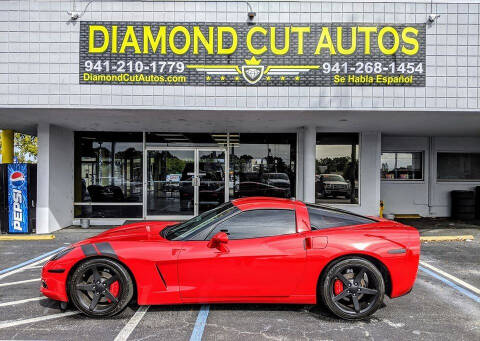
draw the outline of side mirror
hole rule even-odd
[[[228,243],[228,237],[227,233],[223,232],[218,232],[218,233],[214,235],[207,245],[210,248],[216,248],[222,251],[226,251],[227,249],[225,245],[223,245]]]

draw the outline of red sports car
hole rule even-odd
[[[385,294],[393,298],[406,294],[412,289],[417,273],[420,249],[419,234],[416,229],[393,221],[356,215],[348,212],[286,199],[257,197],[234,200],[184,222],[142,222],[118,227],[72,245],[56,255],[43,267],[41,292],[47,297],[64,302],[72,302],[80,311],[90,316],[111,316],[123,310],[134,296],[139,305],[155,305],[205,303],[276,303],[315,304],[322,302],[337,316],[347,319],[358,319],[374,313],[382,302]]]

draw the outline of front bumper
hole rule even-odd
[[[57,272],[49,272],[49,270],[57,270],[62,268],[56,263],[58,262],[50,261],[45,264],[42,270],[40,292],[45,296],[52,299],[65,302],[68,302],[68,297],[66,287],[67,272],[65,271],[61,273]]]

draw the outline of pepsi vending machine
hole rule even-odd
[[[16,163],[11,164],[0,164],[0,229],[2,233],[26,234],[35,232],[36,206],[36,189],[37,179],[36,164]]]

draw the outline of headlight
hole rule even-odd
[[[63,250],[54,255],[50,260],[51,261],[57,260],[61,258],[70,252],[75,248],[71,247]]]

